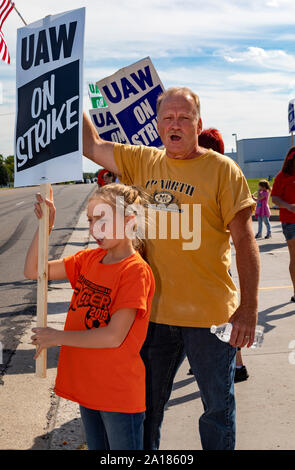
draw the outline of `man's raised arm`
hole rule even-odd
[[[88,158],[92,161],[112,172],[119,176],[120,176],[119,171],[115,162],[114,155],[114,143],[101,139],[86,113],[84,111],[83,116],[83,155]]]

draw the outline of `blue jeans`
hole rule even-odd
[[[287,242],[292,239],[295,238],[295,223],[289,223],[283,222],[282,224],[282,228],[285,238]]]
[[[262,231],[263,221],[265,225],[267,230],[267,235],[270,235],[271,233],[271,228],[269,220],[269,218],[265,216],[261,217],[262,216],[258,216],[258,230],[257,232],[260,236],[262,233]]]
[[[86,442],[89,450],[143,450],[143,425],[145,413],[124,413],[100,411],[86,408],[80,405],[80,411],[86,437]]]
[[[146,340],[142,348],[141,353],[146,369],[146,417],[144,425],[144,450],[158,450],[160,443],[160,431],[163,418],[165,405],[168,401],[171,393],[174,377],[186,354],[199,387],[204,411],[199,420],[199,429],[203,450],[233,450],[235,446],[235,410],[234,383],[236,348],[221,341],[206,328],[188,327],[182,327],[150,323]]]

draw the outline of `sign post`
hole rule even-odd
[[[39,221],[38,268],[37,289],[37,327],[47,327],[47,304],[48,282],[48,252],[49,230],[49,207],[43,202],[42,205],[43,216]],[[46,378],[47,358],[46,349],[43,349],[36,361],[36,377]],[[50,195],[50,184],[48,183],[40,185],[40,193],[44,202]]]
[[[85,7],[45,18],[24,27],[18,29],[17,40],[16,80],[17,88],[17,102],[15,132],[15,187],[40,185],[40,192],[43,200],[50,197],[50,184],[82,179],[82,135],[83,59]],[[47,327],[48,253],[49,227],[49,207],[43,202],[43,215],[39,223],[37,306],[37,327]],[[43,350],[36,361],[36,376],[46,378],[46,350]]]

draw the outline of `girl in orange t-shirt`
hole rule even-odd
[[[55,387],[56,395],[79,403],[88,449],[93,450],[143,450],[143,424],[145,412],[145,368],[140,355],[140,350],[146,336],[152,299],[154,292],[154,278],[151,270],[138,251],[138,240],[135,236],[136,224],[136,213],[142,213],[144,198],[137,188],[114,183],[97,189],[88,202],[88,218],[90,226],[89,230],[99,247],[95,249],[85,249],[72,256],[48,262],[48,279],[53,280],[68,279],[74,290],[65,325],[64,331],[48,328],[33,328],[32,342],[37,348],[35,359],[39,356],[42,349],[61,345]],[[38,245],[38,229],[27,253],[25,265],[25,277],[32,279],[37,279]],[[51,190],[50,198],[45,201],[49,208],[49,224],[52,229],[55,216],[55,209]],[[41,197],[38,193],[34,211],[38,218],[42,217]]]

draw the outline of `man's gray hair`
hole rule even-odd
[[[157,114],[159,113],[160,107],[165,98],[166,98],[173,95],[180,95],[178,94],[185,96],[185,95],[190,96],[193,100],[195,104],[196,110],[196,116],[200,118],[200,101],[198,95],[191,90],[190,88],[186,87],[171,87],[160,94],[157,99],[157,104],[156,106]]]

